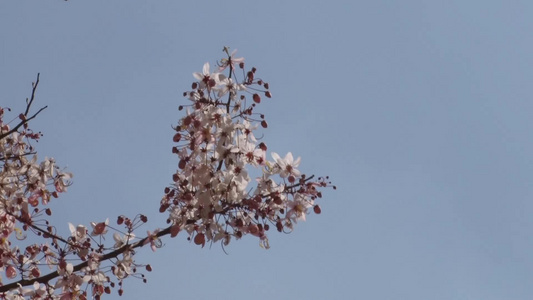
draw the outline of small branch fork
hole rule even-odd
[[[38,72],[36,81],[32,85],[32,92],[31,97],[30,99],[26,98],[26,108],[24,113],[24,117],[17,125],[7,132],[2,134],[0,134],[0,140],[4,138],[17,131],[22,126],[26,124],[31,120],[35,118],[40,112],[47,108],[47,106],[45,106],[39,109],[36,113],[29,117],[28,116],[31,106],[35,98],[36,91],[39,83],[40,72],[39,74]]]

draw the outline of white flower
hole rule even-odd
[[[290,175],[297,177],[301,174],[299,170],[295,168],[299,166],[301,158],[299,157],[295,160],[294,160],[291,152],[288,152],[285,157],[286,158],[281,159],[277,153],[273,152],[271,154],[275,161],[276,166],[273,168],[273,172],[278,173],[279,171],[280,176],[284,178]]]
[[[119,248],[125,245],[135,238],[135,234],[131,233],[129,233],[123,236],[122,237],[119,233],[115,232],[113,235],[115,242],[114,248]]]
[[[214,87],[219,83],[220,79],[220,74],[218,73],[210,73],[210,66],[208,62],[206,62],[203,67],[203,69],[202,73],[197,72],[193,73],[193,75],[198,81],[199,79],[200,89],[204,89],[207,88],[209,89]]]
[[[76,242],[78,242],[84,240],[86,236],[87,230],[85,226],[83,225],[78,225],[76,228],[72,223],[68,223],[71,234],[72,237],[75,238]]]

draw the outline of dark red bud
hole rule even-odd
[[[171,238],[176,237],[180,231],[181,229],[179,225],[175,224],[176,225],[171,226],[170,232]]]
[[[271,98],[272,96],[270,92],[271,91],[267,91],[266,90],[265,95],[267,98]]]
[[[316,214],[320,214],[321,212],[321,207],[320,209],[319,205],[315,205],[313,208],[313,209]]]
[[[38,268],[33,268],[31,271],[32,276],[36,278],[40,276],[40,272]]]
[[[202,245],[202,248],[205,244],[205,235],[202,233],[200,233],[196,235],[194,239],[194,243],[197,245]]]
[[[256,93],[257,94],[253,94],[253,98],[254,102],[259,103],[260,103],[261,99],[259,95]]]
[[[186,126],[190,125],[192,121],[191,117],[189,116],[185,117],[183,120],[183,124]]]
[[[182,160],[179,161],[179,165],[177,166],[181,169],[184,169],[186,166],[186,161],[182,159]]]
[[[261,120],[261,125],[263,128],[267,128],[268,126],[267,122],[264,120],[262,122]]]
[[[258,226],[254,224],[250,224],[248,227],[248,228],[250,232],[250,233],[254,234],[258,232],[259,230]]]
[[[168,204],[163,204],[165,205],[161,205],[159,211],[161,213],[165,212],[169,206]]]

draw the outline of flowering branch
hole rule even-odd
[[[226,46],[223,50],[227,57],[217,63],[218,71],[211,72],[209,63],[204,64],[202,72],[193,73],[195,80],[191,90],[184,93],[190,104],[178,107],[187,114],[179,120],[174,129],[172,152],[178,156],[179,163],[172,177],[172,184],[166,187],[159,205],[159,212],[167,214],[167,228],[147,232],[143,238],[137,238],[134,232],[148,220],[141,214],[132,219],[119,215],[116,224],[125,228],[121,230],[109,225],[109,219],[102,222],[91,222],[92,232],[84,225],[68,224],[71,234],[68,238],[59,236],[46,218],[52,215],[51,209],[43,207],[68,189],[72,175],[56,166],[54,159],[46,158],[39,164],[30,142],[41,137],[29,129],[28,122],[37,116],[46,106],[28,118],[40,76],[33,85],[31,98],[26,100],[26,111],[19,115],[20,122],[13,128],[2,122],[4,109],[0,107],[0,249],[0,271],[4,271],[9,282],[0,286],[0,299],[87,299],[89,286],[94,300],[109,293],[118,280],[118,293],[122,296],[122,281],[129,277],[145,278],[137,270],[140,266],[151,272],[151,266],[135,263],[135,249],[148,244],[153,251],[162,246],[161,238],[168,235],[175,238],[182,230],[188,235],[187,239],[203,247],[208,243],[220,242],[224,246],[249,234],[257,238],[261,247],[269,248],[267,234],[272,226],[279,232],[291,232],[298,221],[305,220],[310,210],[319,215],[322,209],[314,202],[322,196],[321,188],[332,187],[328,178],[304,174],[298,169],[301,161],[289,152],[283,157],[271,151],[272,160],[267,159],[267,143],[256,138],[258,129],[268,127],[264,114],[255,112],[263,97],[272,98],[268,83],[258,77],[256,67],[245,71],[244,58],[238,58]],[[26,238],[25,232],[31,232],[45,241],[23,247],[12,247],[11,237],[22,240]],[[114,245],[106,244],[105,236],[112,230]],[[253,182],[248,173],[255,169],[260,176]],[[46,265],[53,271],[41,276],[41,268]],[[242,76],[239,80],[237,72],[240,68]],[[227,75],[220,73],[228,69]]]

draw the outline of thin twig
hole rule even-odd
[[[37,79],[35,83],[33,83],[32,92],[30,99],[26,99],[26,108],[24,114],[24,120],[22,120],[13,128],[7,132],[2,134],[0,134],[0,140],[4,138],[17,131],[22,126],[27,123],[31,120],[35,118],[41,111],[47,108],[47,106],[45,106],[38,110],[35,114],[28,118],[28,114],[35,97],[37,86],[38,86],[40,73],[37,74]]]

